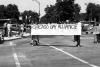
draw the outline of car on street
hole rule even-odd
[[[14,31],[19,31],[20,30],[20,26],[17,24],[11,24],[11,30]]]
[[[20,25],[16,24],[11,24],[11,31],[12,35],[20,34]]]

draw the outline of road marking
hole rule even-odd
[[[30,59],[28,59],[24,53],[19,53],[18,56],[19,57],[23,59],[23,61],[27,63],[28,65],[29,63],[29,67],[33,67],[33,66]],[[22,60],[21,59],[21,61],[22,61]]]
[[[98,66],[97,66],[93,64],[91,64],[88,62],[75,56],[71,54],[70,53],[58,48],[53,46],[48,46],[54,49],[63,53],[79,61],[92,67],[100,67]],[[46,44],[44,42],[41,43]],[[49,45],[51,44],[47,44],[45,45]]]
[[[4,45],[0,45],[0,47],[5,47],[17,45],[12,43],[13,42],[8,42],[11,44],[9,45],[10,44],[6,45],[2,44]]]
[[[18,59],[18,57],[16,53],[13,53],[13,56],[15,61],[16,67],[21,67],[20,63]]]
[[[17,45],[12,42],[10,42],[10,46],[14,46]]]
[[[92,67],[100,67],[93,64],[91,64],[88,62],[75,56],[61,49],[57,48],[53,46],[49,46],[51,47],[61,52],[62,52],[67,55],[77,60],[82,62],[83,63],[87,64]]]
[[[10,46],[12,46],[13,54],[14,59],[15,61],[16,67],[21,67],[21,65],[18,58],[17,53],[15,51],[14,45],[17,45],[12,43],[14,42],[10,42]]]

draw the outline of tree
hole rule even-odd
[[[39,14],[35,12],[32,12],[31,10],[29,11],[25,11],[22,13],[23,23],[30,24],[32,22],[39,22]]]
[[[47,8],[45,8],[46,15],[41,19],[43,19],[44,18],[46,21],[47,22],[43,21],[46,23],[53,23],[51,22],[56,23],[58,22],[54,20],[58,19],[57,18],[56,14],[57,16],[56,6],[54,5],[49,5],[51,6],[47,6]]]
[[[74,20],[80,20],[80,14],[79,14],[81,9],[80,5],[76,4],[74,4]]]
[[[20,13],[18,9],[17,5],[13,4],[9,4],[8,6],[7,4],[6,11],[6,17],[9,18],[14,18],[18,20],[19,20],[19,17]]]
[[[79,19],[82,21],[86,21],[86,15],[88,14],[84,13],[80,13],[79,15]]]
[[[45,16],[42,17],[41,20],[42,21],[45,23],[56,23],[60,23],[67,20],[73,20],[78,17],[80,10],[80,6],[78,4],[74,4],[74,0],[57,0],[55,4],[56,5],[51,5],[46,7],[45,10],[46,13]],[[47,22],[45,22],[45,21],[46,21]]]
[[[8,4],[7,6],[1,5],[0,6],[0,19],[4,19],[11,18],[9,19],[13,18],[19,20],[19,17],[20,13],[18,9],[17,5],[13,4]]]
[[[3,5],[0,5],[0,19],[2,19],[6,18],[5,13],[6,9],[4,8],[7,8]]]
[[[74,2],[73,1],[75,0],[64,0],[64,1],[56,3],[56,6],[57,10],[56,10],[58,15],[60,16],[60,21],[72,20],[73,18],[74,6]]]
[[[56,0],[56,2],[62,2],[62,0]]]
[[[89,3],[87,6],[86,12],[87,16],[86,15],[87,20],[94,20],[99,21],[100,15],[100,5],[93,3]]]

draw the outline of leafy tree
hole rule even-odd
[[[79,19],[82,21],[86,20],[86,15],[88,14],[84,13],[80,13],[79,15]]]
[[[80,15],[79,12],[80,14],[80,9],[81,9],[80,5],[76,4],[74,4],[74,20],[80,20],[81,18],[80,19]]]
[[[86,12],[87,14],[87,18],[86,16],[87,20],[95,20],[96,18],[96,21],[99,21],[100,13],[100,5],[93,3],[89,3],[87,6]]]
[[[6,17],[9,18],[14,18],[18,20],[19,20],[19,17],[20,13],[18,9],[17,5],[13,4],[9,4],[8,6],[7,4],[6,11]]]
[[[74,4],[73,1],[75,0],[64,0],[64,1],[56,3],[56,5],[57,11],[56,9],[57,13],[57,15],[58,13],[60,17],[60,21],[65,21],[69,19],[71,20],[73,17],[74,8]]]
[[[29,23],[33,22],[39,22],[39,14],[35,12],[29,11],[25,11],[22,13],[23,23],[31,24]]]
[[[56,0],[56,2],[62,2],[62,0]]]
[[[73,20],[78,17],[80,10],[80,6],[78,4],[74,4],[74,0],[57,0],[55,4],[56,5],[51,5],[46,7],[45,10],[46,13],[45,16],[42,17],[41,20],[42,21],[45,23],[59,23],[67,20]],[[45,22],[45,21],[46,21],[47,22]]]
[[[6,18],[5,13],[6,9],[4,8],[7,8],[3,5],[0,5],[0,19]]]
[[[56,23],[58,21],[55,21],[57,18],[56,14],[57,16],[56,6],[52,5],[49,6],[46,7],[48,8],[45,8],[46,15],[44,16],[43,17],[43,18],[40,18],[43,19],[44,18],[46,20],[46,22],[44,21],[46,23],[53,23],[51,22]]]

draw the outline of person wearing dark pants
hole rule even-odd
[[[39,45],[39,35],[31,35],[31,39],[32,39],[30,44],[32,44],[32,46],[35,45]],[[35,40],[37,43],[38,44],[33,44],[34,42]]]
[[[74,41],[78,42],[77,43],[76,47],[80,46],[81,48],[80,41],[80,35],[74,35]]]

